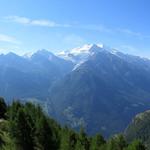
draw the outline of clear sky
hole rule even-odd
[[[0,0],[0,51],[5,53],[9,51],[13,51],[19,53],[23,53],[35,51],[39,49],[47,49],[51,51],[56,52],[62,50],[68,50],[72,48],[80,46],[84,44],[93,43],[103,43],[108,46],[118,49],[127,53],[150,57],[150,0]]]

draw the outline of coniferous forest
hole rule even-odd
[[[10,106],[6,104],[4,99],[0,97],[0,150],[146,150],[145,146],[138,140],[134,140],[129,143],[125,140],[124,136],[120,134],[114,136],[106,140],[103,136],[98,133],[94,136],[90,136],[86,134],[82,127],[79,132],[77,132],[67,126],[63,126],[59,125],[56,121],[49,117],[43,112],[42,108],[38,105],[33,104],[29,102],[23,104],[18,101],[14,101]]]

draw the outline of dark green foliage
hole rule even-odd
[[[110,150],[123,150],[126,146],[127,148],[127,144],[123,136],[124,135],[117,135],[115,136],[108,141],[108,144],[107,149]]]
[[[99,134],[94,135],[96,136],[89,137],[85,132],[82,127],[79,133],[78,133],[71,129],[67,127],[62,127],[56,123],[53,119],[51,119],[45,114],[43,112],[40,106],[31,104],[31,103],[22,104],[17,101],[12,103],[12,105],[7,108],[7,120],[1,120],[0,125],[0,150],[145,150],[145,148],[141,142],[137,140],[128,145],[123,136],[124,135],[116,135],[107,141]]]
[[[0,99],[0,119],[3,118],[7,117],[4,115],[6,115],[7,107],[7,106],[3,98],[1,96]]]
[[[44,117],[40,117],[38,122],[36,126],[35,137],[38,149],[46,150],[49,149],[55,149],[56,145],[55,147],[55,140],[53,138],[53,132],[49,124],[47,119],[43,116]]]
[[[76,133],[72,130],[66,127],[64,127],[61,131],[61,135],[60,139],[61,137],[60,149],[63,150],[74,150],[77,140],[77,133]]]
[[[126,139],[130,142],[134,140],[134,139],[138,139],[142,141],[146,146],[148,149],[149,150],[150,148],[150,111],[148,111],[150,110],[146,111],[137,115],[136,116],[129,125],[125,131],[125,134],[124,132]]]
[[[76,146],[76,148],[77,150],[77,147],[81,147],[81,149],[85,150],[89,150],[90,145],[88,137],[84,131],[83,127],[82,129],[81,127],[79,134],[78,133],[78,138]]]
[[[13,103],[12,107],[9,109],[12,109],[9,114],[10,118],[9,119],[9,124],[10,122],[9,127],[10,134],[13,138],[14,136],[14,140],[17,146],[18,150],[24,150],[28,149],[29,150],[33,150],[34,145],[33,144],[32,128],[31,123],[32,122],[31,118],[25,111],[24,106],[20,105],[18,104],[20,103]],[[13,109],[16,110],[16,114],[13,114]],[[12,111],[12,115],[11,113]],[[13,116],[14,115],[16,116]]]
[[[92,138],[91,143],[90,150],[99,150],[100,147],[106,143],[103,137],[99,134],[96,135]]]
[[[3,138],[2,139],[3,134],[4,133],[0,132],[0,149],[1,147],[4,143]]]
[[[136,140],[134,141],[130,144],[126,150],[145,150],[146,148],[145,147],[140,141]]]
[[[56,131],[56,127],[52,126],[52,122],[54,126],[54,121],[53,121],[46,116],[43,112],[40,106],[36,106],[30,103],[25,103],[27,104],[23,105],[18,102],[13,102],[11,108],[10,106],[8,114],[9,118],[9,131],[11,136],[13,137],[16,144],[18,148],[18,150],[24,150],[29,149],[27,150],[32,150],[36,149],[39,150],[56,149],[57,145],[57,141],[58,142],[56,138],[57,136]]]

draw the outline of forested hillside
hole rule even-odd
[[[146,149],[142,143],[138,140],[134,140],[130,143],[127,143],[122,135],[115,135],[106,141],[98,132],[95,136],[89,136],[83,131],[85,130],[81,127],[79,134],[70,128],[61,126],[54,120],[48,117],[42,110],[40,106],[29,103],[22,104],[18,101],[14,101],[10,106],[6,105],[6,104],[3,98],[0,98],[0,150],[144,150]]]
[[[150,110],[148,110],[142,113],[137,114],[133,119],[131,123],[128,125],[127,129],[126,129],[124,134],[127,140],[130,141],[131,141],[136,138],[136,139],[140,139],[148,148],[148,150],[150,150]]]

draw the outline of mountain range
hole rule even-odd
[[[14,53],[9,53],[5,55],[3,54],[0,55],[0,66],[1,70],[0,77],[0,81],[1,85],[0,90],[0,95],[6,98],[7,100],[19,98],[19,99],[30,98],[35,98],[43,100],[44,99],[48,96],[48,92],[49,88],[56,79],[61,77],[67,73],[68,72],[69,72],[73,65],[72,62],[69,62],[57,57],[53,54],[52,53],[45,50],[39,50],[30,57],[31,58],[27,57],[19,56]]]
[[[46,111],[60,122],[63,124],[67,124],[78,130],[82,125],[90,135],[99,132],[101,133],[106,137],[119,132],[123,131],[131,120],[132,117],[138,113],[146,110],[150,108],[150,101],[149,103],[150,95],[150,60],[136,56],[125,54],[114,49],[109,48],[103,45],[90,44],[68,51],[63,51],[57,54],[53,54],[49,51],[43,50],[38,51],[29,57],[25,56],[19,56],[13,53],[9,53],[5,55],[0,55],[0,66],[1,70],[0,75],[0,81],[1,85],[0,90],[0,95],[6,98],[8,101],[13,98],[24,100],[36,100],[44,106]]]

